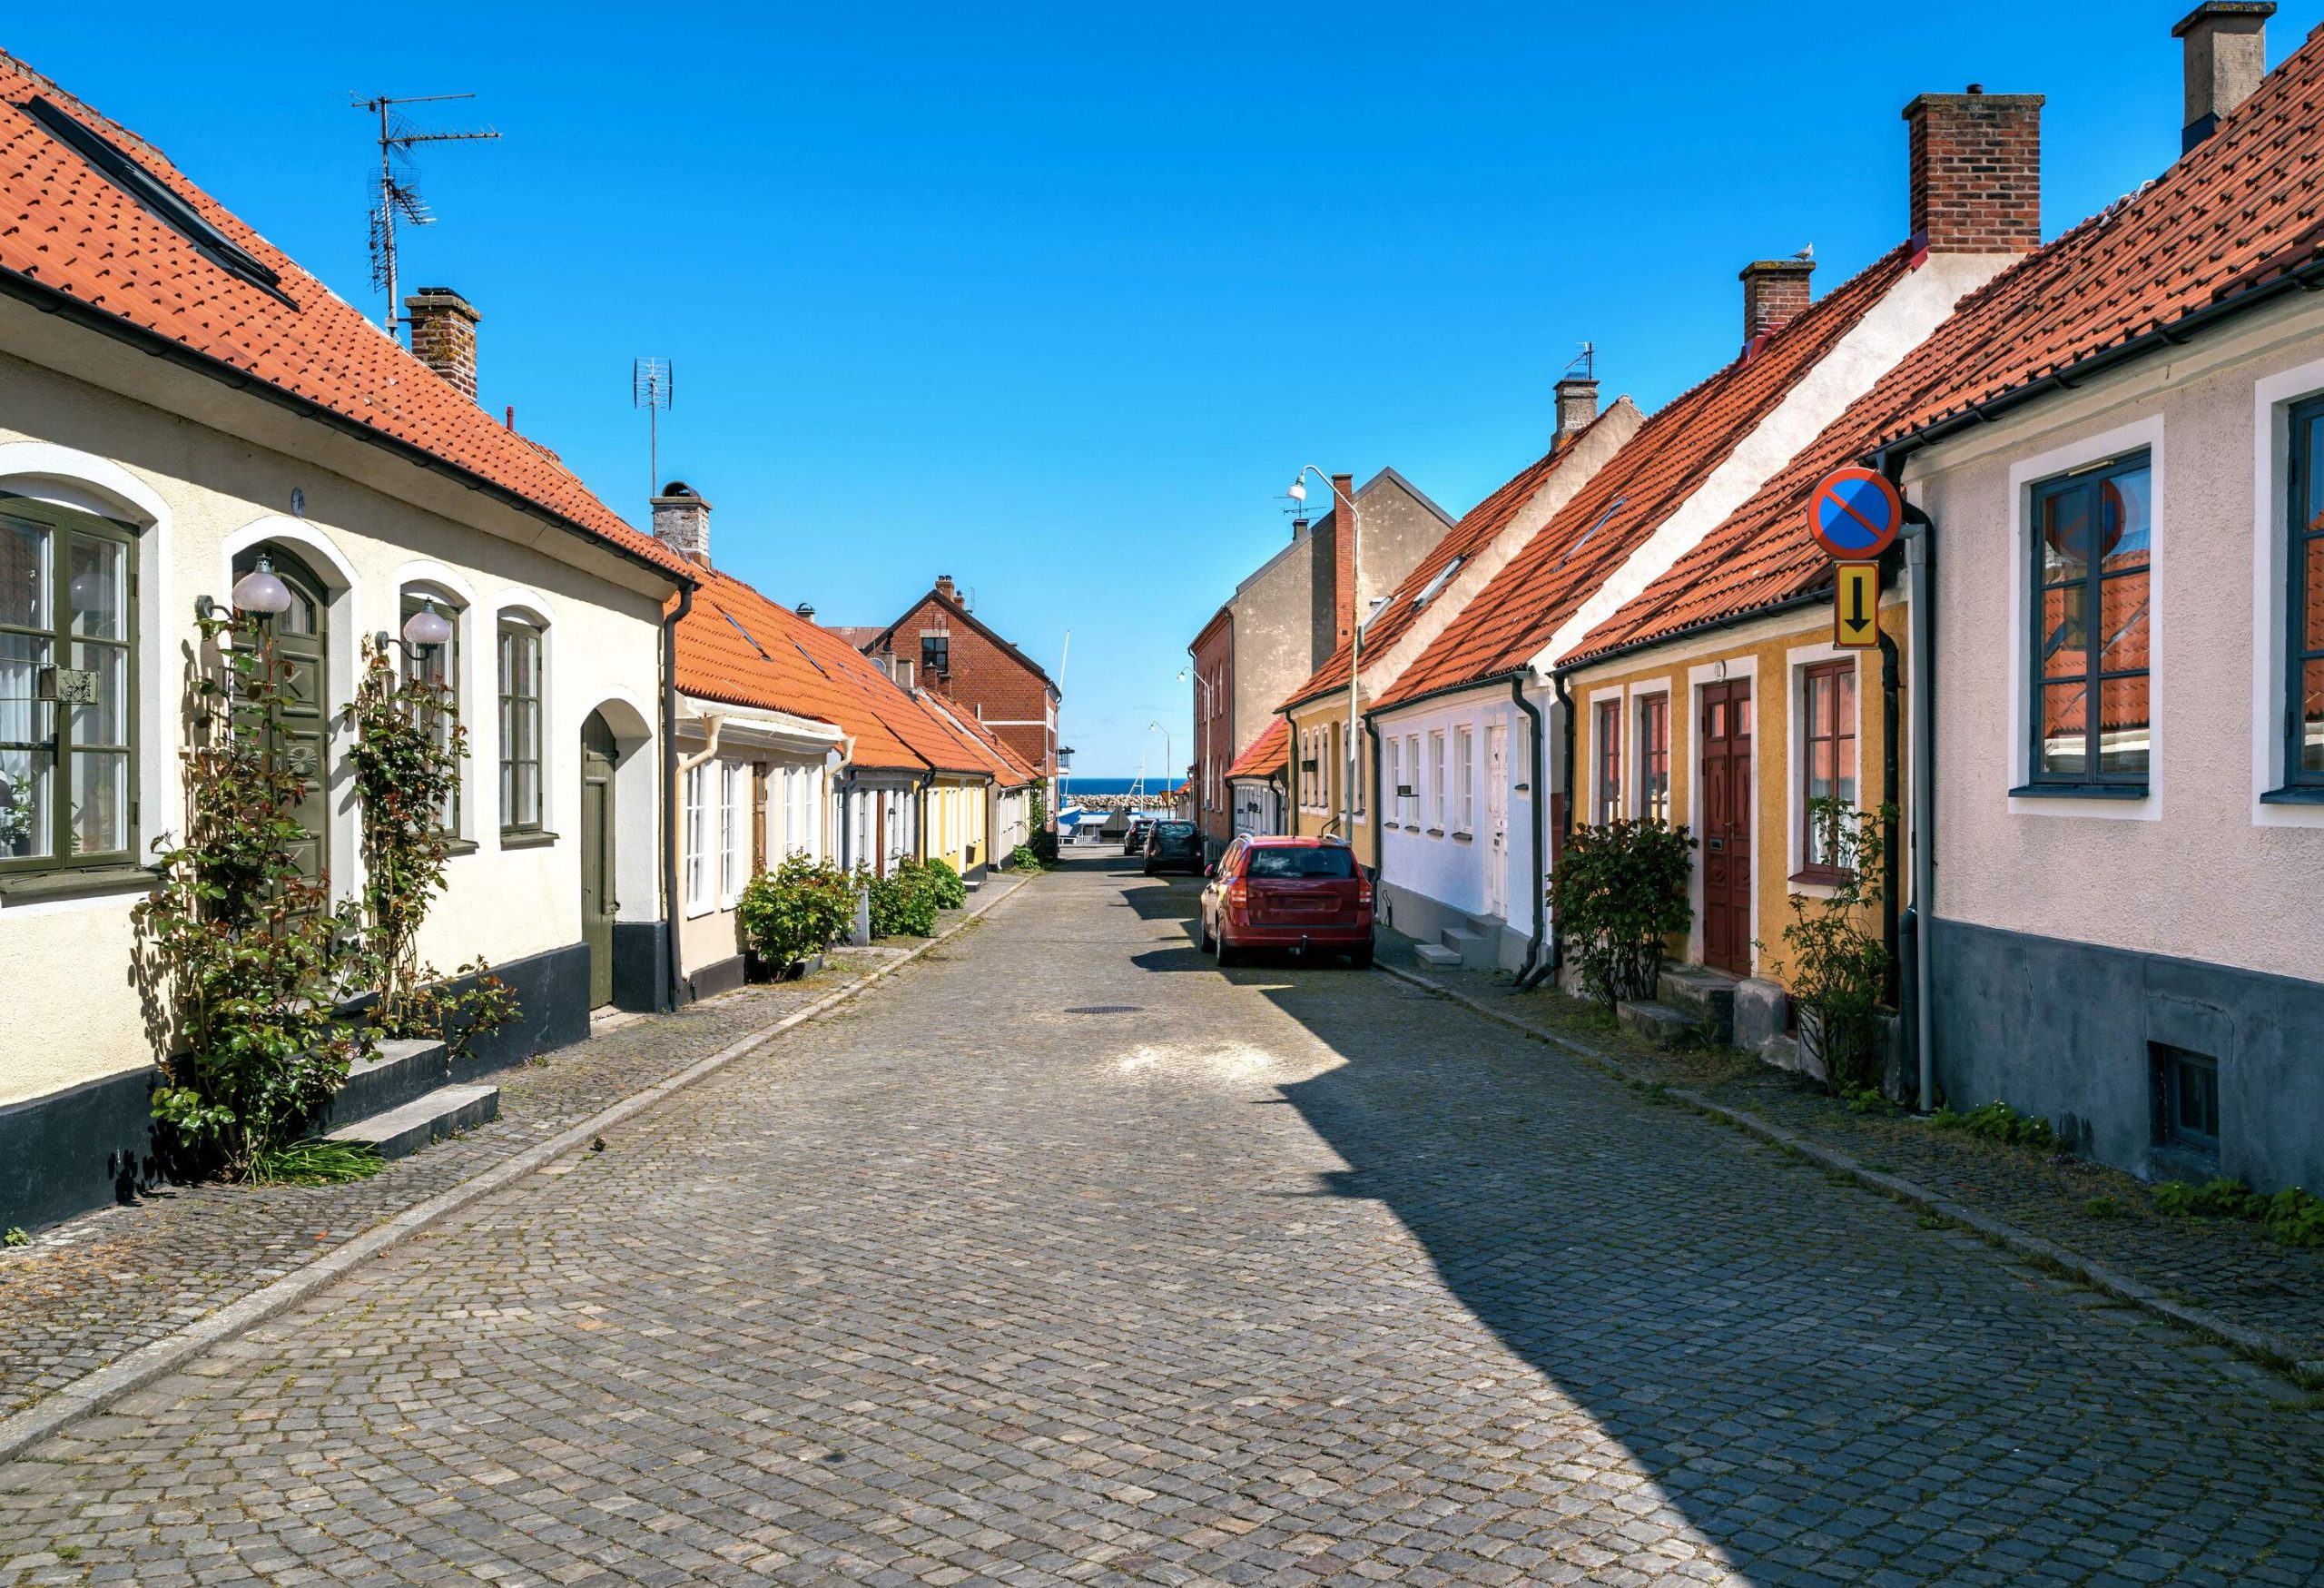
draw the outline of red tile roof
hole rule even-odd
[[[1277,715],[1271,719],[1268,727],[1228,768],[1224,775],[1227,779],[1265,779],[1287,770],[1289,758],[1290,727],[1288,717]]]
[[[1039,782],[1040,774],[974,715],[972,709],[935,690],[923,692],[927,699],[953,729],[962,735],[992,772],[998,784],[1005,789],[1024,786]]]
[[[504,427],[196,185],[150,144],[13,58],[0,53],[0,278],[18,291],[61,295],[106,325],[161,340],[322,409],[377,440],[414,449],[517,497],[563,524],[683,579],[692,572],[684,558],[627,525],[547,450]],[[277,275],[281,296],[225,265],[96,168],[28,108],[42,98],[113,144],[237,248]]]
[[[2119,349],[2130,339],[2264,285],[2324,253],[2324,221],[2318,218],[2313,187],[2324,174],[2324,39],[2306,42],[2206,141],[2137,193],[2070,231],[1965,298],[1944,323],[1708,538],[1577,646],[1568,661],[1584,661],[1743,616],[1829,587],[1829,560],[1804,532],[1807,493],[1833,469],[1866,459],[1882,445],[1923,432],[2082,360]]]
[[[1758,347],[1649,417],[1630,439],[1509,563],[1381,696],[1381,707],[1512,672],[1526,665],[1553,634],[1702,483],[1910,268],[1908,250],[1900,246],[1801,314]]]
[[[854,739],[853,764],[873,769],[979,773],[990,769],[971,740],[911,695],[852,647],[733,577],[704,569],[692,610],[676,627],[676,684],[682,692],[697,699],[782,711],[836,725]]]
[[[1516,518],[1569,458],[1587,429],[1534,461],[1474,507],[1418,563],[1364,627],[1362,639],[1365,654],[1377,656],[1393,645],[1418,620],[1421,611],[1415,600],[1440,575],[1458,562],[1464,563],[1483,551]],[[1285,711],[1346,687],[1350,668],[1351,646],[1344,642],[1276,709]]]

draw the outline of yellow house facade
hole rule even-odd
[[[1292,727],[1290,832],[1302,836],[1342,838],[1354,849],[1360,865],[1378,866],[1377,835],[1371,821],[1369,794],[1374,773],[1369,735],[1358,734],[1358,760],[1353,811],[1346,809],[1348,718],[1346,692],[1343,689],[1297,705],[1285,713]]]

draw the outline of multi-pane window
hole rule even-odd
[[[751,816],[751,768],[746,763],[723,761],[720,764],[721,792],[720,812],[721,835],[719,894],[722,907],[732,908],[745,883],[749,850],[749,823]]]
[[[2158,1135],[2162,1144],[2215,1155],[2220,1146],[2221,1126],[2218,1062],[2216,1058],[2160,1044],[2154,1049],[2160,1119]]]
[[[1640,814],[1646,819],[1667,824],[1669,818],[1669,697],[1667,692],[1640,696],[1637,707],[1637,771]]]
[[[1621,705],[1619,699],[1602,701],[1596,705],[1593,740],[1596,762],[1597,778],[1594,825],[1609,825],[1621,817],[1621,762],[1620,745]]]
[[[2286,635],[2285,785],[2324,790],[2324,398],[2302,405],[2291,415],[2291,469],[2287,549],[2289,572]]]
[[[1445,806],[1445,745],[1443,732],[1434,731],[1428,734],[1428,824],[1431,831],[1440,833],[1444,826]]]
[[[2144,787],[2149,776],[2152,733],[2149,709],[2152,477],[2149,457],[2143,452],[2096,464],[2034,488],[2033,506],[2033,690],[2031,779],[2037,785]]]
[[[0,873],[128,862],[133,858],[133,538],[124,528],[94,517],[22,498],[0,498]]]
[[[498,626],[499,799],[502,830],[512,833],[538,832],[543,826],[542,756],[542,632],[537,625],[514,616],[503,616]]]
[[[1454,734],[1454,770],[1455,830],[1464,833],[1472,833],[1474,824],[1474,774],[1473,737],[1472,727],[1464,725],[1456,728]]]
[[[1412,789],[1405,821],[1407,825],[1416,827],[1420,824],[1422,810],[1422,791],[1423,771],[1420,736],[1416,734],[1406,735],[1405,776]]]
[[[1393,820],[1403,822],[1405,813],[1405,786],[1403,770],[1402,738],[1391,735],[1385,741],[1384,747],[1386,764],[1386,784],[1393,803],[1384,808],[1393,813]]]
[[[921,636],[920,671],[924,677],[940,677],[949,674],[949,636],[944,634],[929,634]]]
[[[439,706],[429,710],[426,725],[439,745],[448,745],[458,723],[458,656],[461,615],[457,606],[430,592],[407,588],[401,595],[399,626],[429,607],[453,625],[451,637],[438,645],[402,646],[402,671],[408,681],[426,681],[439,689]],[[439,833],[457,834],[460,823],[460,779],[456,776],[446,794],[438,823]]]
[[[697,913],[709,908],[708,822],[706,807],[708,768],[699,764],[684,772],[682,793],[683,815],[682,827],[684,887],[687,908]]]
[[[1853,659],[1813,666],[1803,672],[1802,740],[1801,854],[1808,870],[1837,873],[1845,857],[1834,853],[1834,841],[1852,831],[1844,817],[1837,831],[1827,816],[1821,820],[1814,802],[1835,801],[1846,812],[1855,810],[1857,797],[1856,667]]]

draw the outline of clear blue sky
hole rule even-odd
[[[1814,242],[1826,291],[1905,233],[1904,103],[1920,90],[2046,93],[2046,231],[2051,234],[2160,172],[2178,152],[2180,63],[2169,29],[2194,0],[2012,0],[2005,4],[1010,6],[357,6],[188,14],[182,5],[15,10],[0,43],[145,135],[341,294],[376,312],[364,252],[366,130],[350,94],[478,91],[446,114],[495,123],[500,143],[428,153],[421,185],[441,219],[407,253],[407,282],[453,285],[481,308],[481,399],[562,454],[618,510],[644,521],[645,421],[628,406],[632,356],[670,356],[679,377],[662,463],[714,500],[716,560],[787,602],[812,599],[826,621],[886,622],[942,571],[975,589],[979,613],[1054,671],[1069,628],[1066,735],[1092,775],[1160,764],[1159,719],[1186,755],[1185,645],[1229,590],[1285,536],[1280,493],[1301,463],[1366,474],[1391,462],[1456,515],[1543,449],[1551,425],[1550,386],[1583,338],[1598,342],[1605,387],[1652,408],[1733,355],[1742,263]],[[2324,0],[2290,0],[2270,28],[2278,60],[2318,22]]]

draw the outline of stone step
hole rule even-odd
[[[382,1040],[374,1059],[355,1060],[344,1087],[330,1100],[321,1123],[328,1129],[394,1110],[450,1082],[449,1060],[443,1041],[414,1039]]]
[[[372,1144],[384,1159],[406,1157],[433,1141],[494,1119],[497,1116],[499,1088],[491,1085],[471,1083],[443,1086],[401,1106],[328,1131],[327,1140]]]
[[[1657,994],[1658,1000],[1691,1017],[1699,1026],[1707,1020],[1713,1028],[1713,1040],[1723,1045],[1733,1041],[1738,977],[1703,966],[1666,967],[1661,972]]]
[[[1493,946],[1492,938],[1470,927],[1447,927],[1439,933],[1443,946],[1455,954],[1460,964],[1468,967],[1481,967],[1490,963]]]
[[[1440,944],[1420,943],[1415,945],[1415,955],[1426,964],[1440,969],[1459,968],[1462,962],[1458,951]]]
[[[1616,1005],[1618,1024],[1623,1031],[1654,1048],[1675,1050],[1700,1046],[1703,1038],[1700,1018],[1659,1001],[1624,1001]]]

